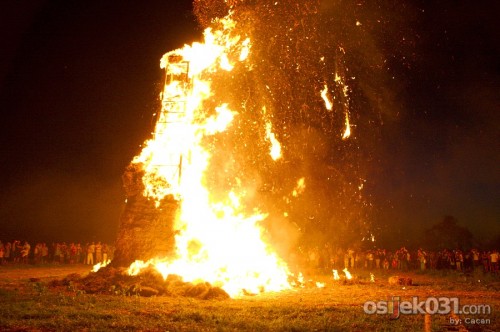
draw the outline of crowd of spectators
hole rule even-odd
[[[399,270],[403,271],[416,270],[455,270],[465,272],[481,269],[485,272],[499,274],[499,250],[482,251],[477,249],[463,251],[458,249],[452,250],[446,249],[438,251],[429,251],[421,248],[416,250],[409,250],[404,247],[393,251],[383,249],[363,250],[333,248],[327,244],[323,247],[316,247],[305,250],[301,248],[293,260],[300,266],[308,266],[313,269],[328,271],[334,269],[341,270],[345,268],[351,269],[382,270]],[[83,245],[79,243],[53,243],[49,245],[40,242],[32,246],[26,241],[15,240],[11,242],[0,242],[0,265],[11,264],[84,264],[93,265],[111,260],[114,252],[114,246],[99,242],[91,242]]]
[[[467,250],[463,251],[458,249],[453,250],[447,249],[436,251],[429,251],[421,248],[416,250],[409,250],[405,247],[392,251],[384,249],[362,250],[356,250],[351,248],[345,249],[332,249],[329,245],[325,245],[323,248],[317,247],[302,251],[300,255],[307,265],[312,268],[326,271],[334,269],[342,269],[346,268],[351,269],[382,270],[400,270],[404,271],[415,270],[455,270],[463,272],[469,272],[474,270],[481,269],[485,272],[499,274],[499,254],[498,250],[483,251],[476,249]]]
[[[0,241],[0,265],[11,264],[45,264],[49,263],[58,264],[84,264],[93,265],[99,263],[105,262],[112,259],[114,251],[114,247],[108,244],[99,242],[92,242],[84,244],[71,242],[52,243],[49,245],[43,242],[37,243],[33,246],[27,241],[15,240],[11,242],[4,242]]]

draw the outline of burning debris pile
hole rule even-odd
[[[136,295],[144,297],[158,296],[189,297],[201,299],[226,299],[230,297],[225,291],[218,287],[214,287],[208,283],[199,283],[195,284],[183,281],[181,277],[176,275],[171,274],[164,280],[161,274],[153,269],[147,269],[139,276],[131,276],[127,274],[125,269],[108,268],[101,269],[98,273],[90,273],[87,277],[82,277],[78,274],[72,274],[61,280],[54,280],[49,283],[49,287],[53,289],[60,289],[64,291],[82,292],[88,294],[124,295],[129,296]]]
[[[194,10],[200,23],[205,27],[204,40],[167,53],[162,57],[160,65],[165,71],[165,84],[152,138],[144,143],[141,153],[135,157],[123,176],[127,202],[122,216],[113,267],[129,267],[129,275],[140,275],[153,267],[166,281],[178,274],[187,282],[202,283],[209,282],[231,295],[288,289],[290,272],[284,259],[299,240],[312,242],[326,236],[342,245],[359,238],[366,225],[365,213],[370,208],[362,193],[366,177],[356,161],[362,157],[357,132],[365,126],[354,111],[351,96],[356,77],[347,67],[346,45],[334,41],[343,40],[344,30],[331,30],[332,23],[321,0],[254,1],[194,0]],[[337,17],[341,27],[346,19]]]
[[[413,283],[412,279],[408,277],[392,276],[390,278],[389,276],[388,283],[391,285],[398,285],[409,286],[413,285]]]

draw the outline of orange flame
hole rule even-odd
[[[102,268],[108,265],[111,261],[112,260],[109,260],[95,264],[92,268],[92,272],[97,272]]]
[[[350,125],[348,113],[346,111],[345,118],[345,129],[344,133],[342,137],[343,140],[348,139],[351,134],[351,127]]]
[[[153,259],[147,262],[137,261],[130,266],[128,273],[134,275],[151,265],[166,278],[169,274],[181,275],[185,281],[192,282],[206,281],[222,288],[231,296],[266,291],[277,291],[290,288],[288,267],[261,237],[263,231],[259,223],[268,216],[256,210],[252,216],[244,215],[238,194],[231,190],[224,201],[213,201],[209,191],[205,186],[205,172],[210,162],[211,152],[202,143],[203,138],[226,130],[238,114],[230,109],[227,103],[215,108],[214,116],[206,116],[207,112],[202,107],[202,102],[211,96],[209,76],[220,70],[230,71],[241,62],[246,61],[249,57],[251,46],[250,39],[235,35],[233,30],[236,25],[230,15],[217,21],[223,28],[219,30],[206,29],[204,33],[204,43],[195,43],[167,53],[163,56],[160,66],[166,70],[167,77],[162,97],[162,108],[155,127],[154,138],[146,142],[141,154],[132,161],[144,165],[145,174],[143,180],[145,187],[144,195],[155,200],[158,207],[167,195],[173,195],[180,201],[180,213],[175,222],[175,259]],[[274,160],[281,156],[281,148],[272,131],[272,126],[269,121],[266,125],[267,138],[271,143],[271,155]]]
[[[345,269],[344,267],[343,271],[347,280],[348,280],[352,279],[352,275],[351,274],[346,267]]]
[[[271,122],[266,122],[266,135],[271,144],[270,154],[273,160],[277,160],[281,158],[282,157],[281,150],[281,146],[279,142],[276,138],[274,133],[272,131],[272,126]]]
[[[301,287],[305,287],[305,282],[303,274],[300,272],[297,279]]]
[[[321,96],[323,99],[324,100],[326,109],[330,111],[333,109],[333,105],[329,98],[328,97],[328,87],[325,83],[324,88],[321,93]]]

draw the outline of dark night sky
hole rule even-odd
[[[435,1],[430,4],[419,6],[422,10],[413,29],[418,38],[415,47],[415,60],[408,71],[403,94],[404,105],[396,126],[390,125],[383,129],[387,139],[383,155],[386,159],[385,175],[379,190],[385,190],[386,195],[381,195],[387,206],[394,205],[394,209],[385,209],[389,212],[383,214],[387,222],[399,229],[401,235],[417,233],[442,219],[444,215],[454,215],[461,225],[467,226],[479,240],[500,236],[500,174],[499,170],[500,84],[500,32],[493,1],[485,2],[481,5],[466,1]]]
[[[0,239],[61,240],[114,240],[124,199],[120,176],[152,129],[151,116],[157,109],[163,74],[159,67],[159,60],[164,53],[194,40],[201,33],[192,14],[190,1],[171,1],[78,2],[40,1],[3,1],[0,5],[0,80],[1,136]],[[400,111],[381,128],[382,140],[377,152],[380,163],[379,177],[373,180],[373,196],[379,212],[378,221],[386,229],[394,229],[397,236],[418,232],[438,221],[445,215],[453,215],[481,239],[500,235],[499,111],[500,107],[500,36],[495,9],[486,4],[479,6],[469,1],[412,1],[417,11],[411,30],[416,40],[411,64],[396,58],[394,72]]]

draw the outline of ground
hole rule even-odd
[[[500,277],[479,272],[469,275],[439,271],[403,273],[398,275],[412,278],[413,286],[392,285],[388,284],[388,277],[395,274],[374,271],[375,282],[371,282],[369,271],[352,271],[356,278],[353,282],[336,281],[329,275],[313,275],[314,282],[307,282],[304,286],[281,292],[230,299],[203,300],[186,297],[159,296],[145,297],[118,293],[114,295],[90,294],[79,289],[77,284],[70,283],[62,287],[51,287],[51,280],[60,280],[74,272],[84,276],[89,273],[89,267],[81,265],[49,266],[0,266],[0,331],[94,331],[125,330],[160,331],[267,331],[496,331],[500,331]],[[377,302],[391,299],[398,295],[402,301],[412,301],[412,296],[418,296],[420,301],[432,298],[455,297],[459,299],[461,309],[465,305],[488,305],[492,311],[486,314],[436,315],[402,315],[397,319],[392,319],[389,314],[366,314],[363,308],[372,309],[364,303],[370,301]],[[325,282],[325,288],[316,288],[315,281]],[[467,309],[474,309],[478,307],[472,306]],[[461,322],[457,326],[452,322]]]

